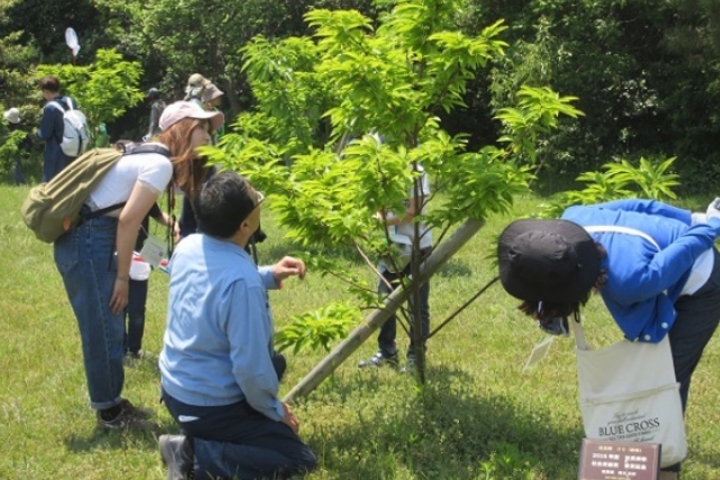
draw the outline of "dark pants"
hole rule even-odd
[[[392,314],[383,324],[380,329],[378,336],[378,344],[380,352],[387,357],[397,355],[396,339],[397,331],[397,317]],[[429,333],[430,316],[429,307],[429,301],[430,285],[428,281],[420,286],[420,298],[419,311],[421,319],[422,331],[422,340],[423,348]],[[379,293],[387,295],[400,284],[401,279],[408,274],[409,265],[405,272],[397,273],[393,273],[386,270],[382,271],[383,278],[392,285],[392,289],[383,281],[379,281],[378,290]],[[415,322],[412,319],[410,329],[410,343],[407,352],[407,358],[414,358],[416,350],[415,342],[414,327]],[[416,309],[411,296],[408,306],[410,310],[410,318],[413,319],[416,314]]]
[[[138,281],[130,279],[129,284],[129,290],[128,303],[125,310],[125,315],[126,323],[124,339],[124,353],[137,354],[141,349],[144,332],[146,303],[148,292],[148,280]]]
[[[313,453],[289,427],[281,422],[275,421],[256,411],[245,401],[229,405],[216,407],[201,407],[188,405],[178,401],[163,391],[163,400],[168,410],[175,420],[182,426],[183,432],[193,440],[195,463],[195,479],[218,478],[245,480],[266,479],[283,479],[313,470],[316,466],[316,459]],[[280,379],[285,369],[285,359],[278,355],[273,361]],[[197,420],[180,422],[180,416],[197,417]]]
[[[22,171],[21,162],[21,158],[17,156],[14,160],[13,175],[14,180],[16,185],[24,185],[27,183],[24,175]]]
[[[670,344],[673,357],[676,379],[680,384],[680,393],[684,412],[687,404],[691,378],[700,360],[704,349],[713,335],[720,321],[720,254],[715,251],[713,272],[704,286],[693,295],[681,297],[675,304],[677,315],[676,321],[669,333]],[[679,464],[665,470],[679,471]]]

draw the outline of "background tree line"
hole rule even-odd
[[[720,172],[720,22],[720,0],[672,0],[664,3],[645,0],[466,0],[456,14],[464,32],[472,35],[501,18],[507,27],[501,38],[509,44],[504,57],[478,74],[465,93],[466,108],[437,112],[448,132],[470,134],[469,149],[498,139],[500,125],[492,121],[493,112],[511,102],[520,85],[547,86],[560,93],[579,97],[576,107],[586,114],[582,117],[561,119],[559,127],[538,148],[539,184],[553,190],[564,188],[579,175],[621,158],[637,161],[642,157],[656,159],[677,156],[674,166],[681,179],[680,193],[688,194],[706,192],[716,188]],[[0,105],[22,107],[27,123],[32,125],[39,115],[41,102],[36,81],[39,64],[70,64],[71,56],[62,36],[66,27],[74,27],[82,45],[76,64],[89,65],[99,49],[115,49],[125,60],[139,63],[143,72],[138,85],[141,91],[156,85],[168,100],[180,99],[188,75],[197,71],[214,80],[226,93],[225,111],[231,119],[257,103],[243,73],[243,49],[256,34],[271,40],[308,34],[303,16],[310,8],[355,9],[374,19],[395,2],[388,0],[61,0],[0,0]],[[124,115],[108,125],[112,138],[139,138],[144,131],[147,106],[136,98]]]

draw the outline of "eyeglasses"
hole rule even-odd
[[[265,197],[263,193],[259,191],[256,190],[255,192],[256,196],[256,200],[255,207],[259,206],[265,199]]]

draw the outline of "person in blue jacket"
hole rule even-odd
[[[525,219],[513,222],[503,232],[497,245],[501,282],[508,293],[522,300],[521,311],[537,319],[542,327],[553,332],[567,332],[569,316],[578,312],[595,288],[598,292],[627,340],[658,343],[669,334],[676,378],[679,383],[683,410],[686,408],[691,377],[720,320],[720,255],[713,244],[720,235],[720,207],[713,201],[704,214],[696,214],[658,201],[631,199],[565,209],[560,220]],[[678,464],[661,471],[660,480],[677,479]]]
[[[43,97],[46,101],[37,136],[45,142],[42,182],[48,182],[68,165],[74,158],[66,155],[61,148],[64,130],[64,112],[67,108],[68,103],[72,104],[73,110],[78,108],[75,100],[68,96],[63,96],[60,92],[60,82],[57,77],[49,75],[40,79],[40,87]],[[61,105],[62,109],[57,107],[57,104]]]
[[[273,324],[266,290],[279,288],[283,280],[291,276],[305,277],[305,265],[301,260],[286,256],[273,266],[258,268],[245,248],[260,224],[260,203],[263,199],[242,176],[229,171],[217,173],[204,184],[194,203],[200,233],[189,235],[178,244],[169,264],[170,281],[167,323],[159,364],[161,373],[162,397],[169,412],[181,427],[184,435],[162,435],[159,440],[161,455],[168,468],[168,479],[183,480],[193,472],[196,480],[204,478],[279,479],[310,471],[316,467],[316,457],[298,436],[299,423],[289,406],[279,399],[279,383],[286,368],[285,359],[273,350]]]

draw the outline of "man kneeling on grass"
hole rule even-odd
[[[299,423],[289,406],[278,399],[279,382],[286,367],[284,357],[275,354],[272,346],[273,328],[266,289],[279,287],[282,280],[293,275],[304,278],[306,265],[300,260],[288,256],[272,266],[258,268],[244,249],[259,225],[261,195],[241,176],[233,172],[223,172],[212,177],[203,187],[197,198],[194,209],[201,233],[188,236],[178,246],[169,265],[170,287],[167,326],[159,362],[162,380],[162,398],[169,412],[182,428],[183,435],[162,435],[159,440],[162,457],[168,468],[168,480],[186,479],[194,469],[194,478],[224,478],[243,479],[285,478],[312,470],[316,465],[315,456],[297,435]]]

